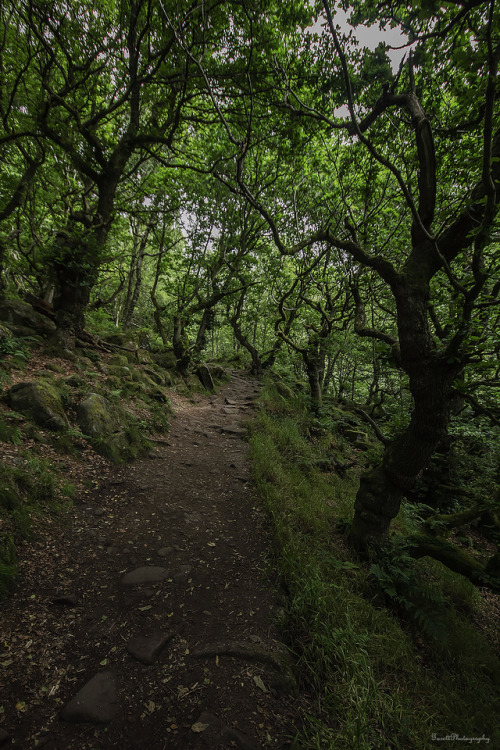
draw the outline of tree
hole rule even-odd
[[[407,427],[386,447],[383,461],[362,477],[350,537],[353,546],[363,551],[383,543],[403,498],[426,465],[447,430],[455,391],[465,369],[472,363],[486,334],[485,311],[498,304],[496,228],[500,179],[500,127],[496,83],[500,44],[497,36],[498,11],[494,3],[475,3],[457,12],[453,3],[416,10],[397,2],[386,11],[377,6],[380,22],[403,22],[415,48],[397,74],[391,76],[388,64],[384,66],[385,85],[362,76],[354,54],[350,61],[339,38],[328,3],[324,2],[327,30],[317,46],[331,54],[318,85],[312,87],[304,65],[310,63],[312,44],[297,38],[295,49],[284,49],[276,59],[268,58],[270,68],[274,68],[274,108],[291,112],[294,123],[314,123],[321,137],[314,139],[310,153],[321,168],[328,198],[305,212],[306,231],[291,232],[284,219],[283,202],[292,207],[294,195],[277,197],[269,188],[252,190],[252,152],[261,147],[262,138],[258,128],[253,135],[249,121],[245,142],[232,141],[233,174],[233,185],[267,221],[275,244],[282,255],[296,254],[321,241],[354,260],[368,279],[379,277],[391,292],[396,318],[395,336],[368,327],[363,320],[362,285],[358,286],[356,332],[388,343],[407,376],[413,404]],[[368,214],[360,202],[352,172],[343,172],[346,159],[356,163],[369,159],[375,174],[364,188],[372,208]],[[437,324],[448,332],[440,339],[436,334],[437,306],[428,304],[445,296],[453,302],[453,318]],[[450,147],[461,138],[461,162],[448,174]],[[347,121],[324,109],[340,102],[341,93],[350,115]],[[356,3],[357,20],[370,18],[375,6],[370,3]],[[474,97],[462,83],[472,65],[477,76]],[[260,105],[256,94],[250,92],[252,118]],[[226,129],[230,128],[230,115],[219,108],[219,115]],[[322,140],[327,150],[321,162],[316,155]],[[399,216],[384,226],[389,210]],[[345,134],[336,140],[331,131]]]

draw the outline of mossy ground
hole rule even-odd
[[[414,563],[412,580],[419,591],[431,585],[447,605],[437,613],[445,635],[444,640],[424,633],[401,606],[390,606],[368,566],[351,557],[338,523],[351,516],[361,468],[355,466],[343,476],[318,470],[316,466],[325,464],[333,434],[316,429],[302,397],[285,398],[270,384],[261,393],[261,411],[252,428],[251,451],[257,488],[270,516],[275,534],[275,562],[285,595],[282,626],[297,660],[297,674],[304,688],[311,692],[316,708],[305,716],[305,729],[297,747],[324,750],[342,747],[364,750],[395,748],[428,748],[435,745],[431,736],[441,737],[455,733],[467,737],[490,737],[490,746],[500,746],[500,735],[491,718],[500,711],[500,662],[484,628],[479,628],[481,599],[473,585],[429,559]],[[404,513],[397,521],[400,528],[405,529]]]

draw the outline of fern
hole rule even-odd
[[[434,589],[421,582],[418,578],[414,560],[409,553],[409,546],[402,539],[395,539],[380,555],[376,564],[372,564],[370,568],[370,574],[384,594],[386,601],[394,607],[404,611],[407,617],[421,630],[424,635],[441,643],[446,644],[446,631],[444,618],[446,602],[443,596]]]

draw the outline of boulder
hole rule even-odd
[[[19,300],[4,300],[0,302],[0,321],[7,324],[16,334],[23,336],[28,336],[34,333],[45,335],[51,335],[56,331],[56,326],[54,322],[42,314],[33,309],[31,305]]]
[[[168,398],[162,389],[156,386],[148,389],[147,394],[150,398],[161,403],[168,403]]]
[[[152,364],[153,361],[149,352],[144,349],[138,348],[133,352],[128,355],[129,362],[134,363],[138,363],[143,365],[147,365]]]
[[[120,367],[128,367],[129,362],[126,356],[121,354],[115,354],[110,358],[109,363],[109,365],[112,365]]]
[[[120,346],[124,346],[127,341],[128,334],[121,332],[115,332],[111,333],[105,334],[102,337],[104,341],[113,344]]]
[[[173,351],[167,351],[159,352],[152,354],[152,358],[155,363],[164,369],[175,370],[177,366],[177,359]]]
[[[126,413],[120,405],[114,404],[99,394],[91,393],[79,406],[77,410],[77,422],[83,432],[90,440],[95,450],[102,455],[118,463],[131,457],[135,451],[131,451],[132,443],[129,432],[129,421]]]
[[[148,377],[151,380],[155,383],[160,386],[165,385],[165,378],[153,369],[151,368],[145,367],[144,372]]]
[[[7,401],[11,408],[31,418],[34,422],[42,427],[56,431],[67,429],[68,421],[65,415],[60,393],[55,385],[43,380],[38,381],[17,383],[9,389],[6,395]]]
[[[128,366],[118,365],[109,365],[108,370],[109,374],[125,380],[131,378],[131,371]]]
[[[204,388],[210,392],[214,392],[215,388],[212,376],[209,367],[205,364],[200,364],[197,368],[195,372]]]
[[[227,380],[230,378],[230,374],[228,370],[227,370],[221,365],[217,363],[211,363],[207,366],[209,366],[211,377],[215,380]]]
[[[91,393],[88,398],[81,402],[77,411],[77,421],[83,433],[91,438],[105,438],[123,430],[126,425],[126,421],[124,413],[122,409],[97,393]]]

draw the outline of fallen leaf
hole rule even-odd
[[[257,675],[253,677],[253,680],[257,687],[265,693],[267,693],[268,692],[260,676]]]
[[[196,722],[191,726],[191,730],[196,733],[200,733],[206,730],[209,726],[209,724],[205,724],[201,722]]]

